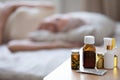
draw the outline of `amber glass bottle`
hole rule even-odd
[[[74,70],[79,70],[80,64],[80,57],[79,50],[72,50],[71,59],[71,69]]]
[[[84,42],[85,44],[83,48],[83,67],[86,68],[95,68],[96,58],[96,49],[94,45],[95,40],[93,39],[95,39],[94,36],[85,36],[84,38]]]

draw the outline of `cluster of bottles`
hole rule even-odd
[[[84,39],[84,43],[85,45],[83,47],[83,56],[82,54],[83,62],[83,67],[86,68],[93,68],[97,67],[98,69],[102,69],[104,68],[109,69],[113,69],[111,68],[117,67],[117,55],[113,53],[115,52],[113,51],[115,47],[115,39],[113,38],[104,38],[104,45],[106,50],[105,50],[104,54],[96,54],[96,48],[94,44],[95,42],[95,37],[93,36],[85,36]],[[80,66],[80,57],[79,50],[72,50],[71,61],[71,68],[74,70],[79,70]]]

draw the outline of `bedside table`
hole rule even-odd
[[[67,60],[56,69],[45,77],[44,80],[120,80],[120,68],[115,68],[112,70],[108,70],[107,73],[102,76],[92,75],[90,74],[78,73],[74,70],[71,69],[71,58],[70,58]],[[102,50],[103,49],[97,48],[98,53],[101,49]],[[81,48],[80,53],[81,54],[82,50]],[[80,55],[80,59],[81,59],[81,55]],[[81,62],[83,60],[79,61]]]

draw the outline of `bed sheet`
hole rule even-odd
[[[0,53],[1,51],[0,58],[0,79],[5,80],[42,80],[44,76],[45,76],[52,71],[62,63],[69,57],[70,57],[71,51],[70,49],[61,49],[63,48],[59,49],[45,50],[32,51],[28,51],[12,53],[9,51],[5,45],[1,45],[3,46],[0,46]]]

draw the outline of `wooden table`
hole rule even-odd
[[[44,78],[44,80],[120,80],[120,69],[119,68],[115,68],[112,70],[108,70],[108,71],[105,75],[101,76],[94,75],[81,73],[77,73],[75,70],[71,70],[71,58],[70,58],[67,60],[56,69]],[[80,50],[81,52],[83,51],[81,50]],[[98,50],[99,52],[99,49]]]

